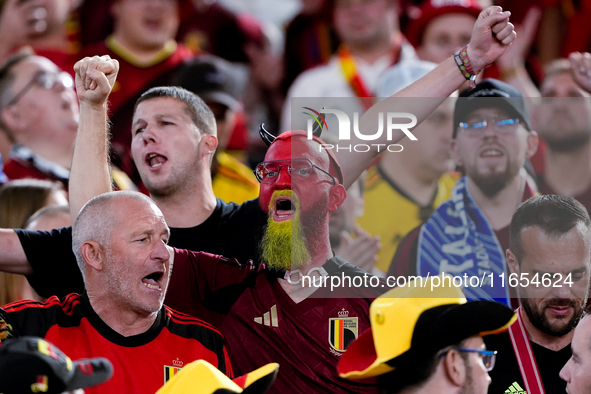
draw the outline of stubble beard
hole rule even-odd
[[[528,298],[526,297],[521,299],[521,304],[531,323],[535,328],[548,335],[556,337],[561,337],[571,332],[575,328],[582,316],[584,311],[582,305],[575,300],[567,299],[552,299],[544,304],[541,310]],[[573,309],[573,314],[567,322],[567,316],[563,317],[557,317],[557,319],[565,323],[560,326],[551,323],[545,313],[546,309],[551,306],[571,306]]]
[[[476,171],[467,171],[468,175],[484,195],[490,198],[494,197],[510,184],[510,183],[518,174],[521,167],[516,164],[512,164],[508,158],[504,171],[492,173],[485,175],[480,174]]]
[[[461,388],[460,394],[473,394],[477,392],[475,387],[473,369],[468,358],[469,357],[462,357],[465,365],[466,373],[466,378],[464,383]]]
[[[567,153],[574,152],[578,151],[588,145],[591,139],[591,134],[587,131],[583,132],[578,132],[570,135],[566,137],[555,137],[551,135],[545,136],[544,139],[548,146],[550,150],[560,153]]]

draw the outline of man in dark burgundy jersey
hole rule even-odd
[[[326,152],[318,152],[320,141],[307,141],[304,132],[289,133],[273,142],[259,175],[264,184],[260,200],[253,200],[240,206],[217,201],[211,190],[209,163],[217,142],[211,113],[200,109],[202,105],[186,91],[176,88],[157,88],[146,92],[138,102],[134,118],[132,150],[136,164],[153,197],[168,221],[179,227],[179,235],[187,229],[194,237],[178,237],[175,246],[183,242],[208,250],[217,247],[232,258],[236,252],[248,258],[259,256],[257,249],[268,211],[276,223],[301,213],[303,225],[319,211],[321,229],[303,231],[311,255],[301,258],[299,270],[310,275],[359,277],[365,273],[329,253],[328,214],[339,206],[345,194],[344,190],[377,156],[378,148],[366,154],[356,154],[341,163],[342,171],[338,170],[338,162]],[[282,392],[355,392],[371,390],[367,383],[344,382],[336,374],[335,364],[349,341],[368,325],[367,312],[370,298],[378,292],[359,289],[360,298],[343,298],[354,296],[355,290],[339,287],[332,293],[325,287],[319,289],[309,298],[310,289],[298,284],[297,272],[287,278],[297,286],[292,293],[287,279],[279,279],[277,273],[286,271],[268,269],[243,281],[239,274],[226,275],[222,272],[229,264],[219,264],[219,268],[204,267],[192,251],[176,251],[175,269],[166,303],[193,313],[214,309],[227,318],[220,324],[232,339],[232,353],[240,365],[238,370],[252,370],[251,366],[275,360],[283,366],[275,386]],[[75,150],[75,168],[71,182],[77,184],[70,196],[73,216],[86,200],[109,189],[106,144],[106,98],[114,82],[117,66],[110,59],[96,57],[84,60],[77,65],[77,90],[81,104],[81,125]],[[507,15],[495,6],[484,11],[475,28],[474,48],[469,51],[477,72],[500,55],[515,36]],[[465,81],[451,57],[416,85],[400,93],[405,95],[446,97]],[[3,232],[0,241],[7,248],[4,256],[21,264],[20,272],[33,273],[32,266],[23,266],[23,251],[9,232]],[[361,128],[373,129],[377,120],[377,113],[387,111],[392,103],[383,101],[375,105],[361,121]],[[418,108],[408,105],[396,109],[413,113],[420,122],[440,103],[435,100]],[[57,289],[57,282],[71,287],[72,271],[67,269],[57,276],[54,267],[44,271],[57,281],[45,287]],[[265,258],[271,264],[285,266],[286,261],[270,248]],[[40,238],[32,233],[21,233],[27,245],[39,244]],[[401,139],[404,132],[397,130],[390,134],[392,142]],[[38,277],[42,265],[32,262]],[[297,208],[294,194],[300,197],[301,209]],[[291,176],[302,182],[292,187]],[[293,144],[299,156],[289,155]],[[268,178],[278,169],[277,180]],[[53,233],[58,240],[63,230]],[[276,190],[287,194],[272,196]]]
[[[7,325],[5,336],[38,336],[46,338],[74,358],[105,357],[114,364],[114,376],[109,382],[86,393],[111,393],[154,392],[186,363],[199,359],[204,359],[232,377],[232,372],[220,332],[204,321],[175,311],[163,305],[171,269],[171,248],[167,246],[169,230],[161,212],[149,198],[138,192],[112,192],[95,197],[84,206],[73,226],[73,249],[84,278],[86,292],[80,295],[71,294],[61,300],[53,296],[46,302],[22,301],[6,305],[0,311],[0,327]]]

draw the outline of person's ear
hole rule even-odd
[[[204,154],[208,155],[213,155],[218,145],[218,140],[216,136],[209,134],[203,134],[202,137],[202,143],[205,148]]]
[[[445,373],[449,380],[453,385],[457,387],[461,387],[464,385],[466,378],[466,365],[459,352],[454,349],[450,349],[446,354],[443,361]]]
[[[23,119],[21,113],[15,105],[5,108],[0,111],[0,116],[3,124],[6,125],[7,130],[4,130],[8,133],[10,133],[10,130],[21,130],[22,126]]]
[[[506,260],[512,274],[513,273],[514,273],[518,275],[520,274],[520,270],[519,263],[516,257],[513,252],[509,249],[507,249],[506,252]]]
[[[456,166],[463,166],[464,164],[458,151],[457,140],[455,137],[450,140],[450,144],[449,148],[450,154],[453,160],[456,164]]]
[[[531,158],[536,152],[538,148],[539,141],[539,137],[536,131],[532,130],[528,132],[527,139],[527,145],[525,157],[527,158]]]
[[[102,247],[99,243],[95,241],[87,240],[81,245],[80,250],[85,263],[100,272],[103,268],[104,258],[105,258],[104,251]]]
[[[112,17],[116,19],[118,19],[118,17],[121,11],[121,7],[120,2],[119,0],[116,0],[112,2],[109,8],[109,12]]]
[[[343,185],[338,183],[330,188],[330,198],[328,208],[329,213],[335,212],[340,207],[347,197],[347,193]]]

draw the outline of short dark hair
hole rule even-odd
[[[510,226],[510,249],[515,256],[519,264],[521,264],[521,260],[525,254],[521,240],[521,233],[529,227],[536,226],[542,229],[546,235],[554,237],[559,237],[567,233],[574,227],[581,224],[591,232],[591,220],[588,212],[582,204],[573,198],[565,196],[555,195],[544,195],[530,198],[519,206],[513,215]]]
[[[433,375],[445,351],[444,349],[440,349],[437,353],[424,355],[409,362],[407,362],[388,373],[377,376],[378,386],[381,394],[397,394],[402,391],[407,389],[420,387],[423,384]],[[466,338],[460,342],[445,349],[459,348],[462,347],[466,340]],[[462,352],[459,353],[465,363],[469,362],[464,356]]]
[[[134,114],[140,102],[155,98],[167,97],[174,98],[181,101],[185,104],[187,113],[193,122],[202,133],[216,135],[216,123],[215,118],[212,112],[202,99],[193,93],[180,87],[174,86],[153,87],[142,94],[136,102],[134,109]]]

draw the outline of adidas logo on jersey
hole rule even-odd
[[[515,382],[503,393],[508,394],[527,394],[527,390],[526,392],[517,382]]]
[[[277,308],[275,303],[270,309],[270,311],[265,312],[262,317],[256,317],[255,316],[254,321],[259,324],[263,324],[266,326],[278,327],[278,321]]]

